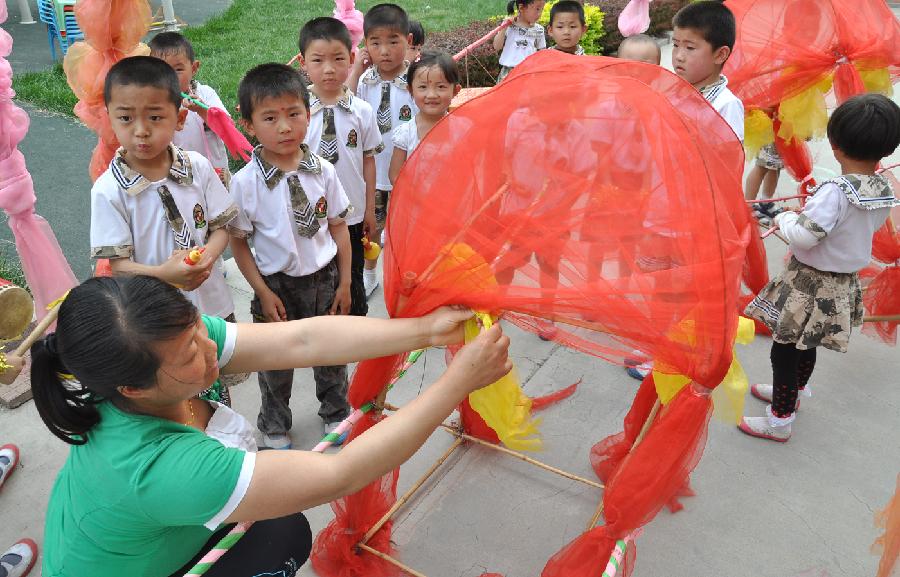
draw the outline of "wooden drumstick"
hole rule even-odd
[[[49,327],[58,317],[61,301],[51,308],[46,315],[35,327],[28,336],[15,350],[14,355],[22,357],[38,339],[42,337],[44,333]]]

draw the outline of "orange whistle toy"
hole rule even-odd
[[[200,261],[206,248],[192,249],[185,258],[183,262],[188,265],[194,266]]]
[[[364,248],[364,258],[367,260],[376,260],[379,256],[381,252],[381,247],[377,243],[369,241],[368,237],[364,236],[361,240]]]

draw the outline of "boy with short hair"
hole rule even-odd
[[[618,48],[617,57],[621,59],[644,62],[650,64],[661,65],[661,50],[658,43],[651,37],[645,34],[638,34],[624,38]]]
[[[369,103],[375,112],[378,127],[381,135],[390,134],[395,127],[410,120],[419,111],[407,87],[406,77],[408,65],[406,54],[411,39],[407,14],[399,5],[386,3],[373,6],[364,16],[364,33],[367,54],[372,64],[367,70],[363,69],[363,58],[358,60],[351,75],[349,87],[355,87],[356,95]],[[380,237],[384,227],[392,185],[389,178],[390,163],[393,153],[393,144],[390,137],[385,137],[384,149],[376,155],[376,190],[375,213],[377,230],[376,238]],[[366,260],[363,276],[366,294],[370,296],[378,284],[376,269],[377,260]]]
[[[721,72],[724,65],[733,50],[736,34],[735,15],[719,0],[704,0],[686,5],[673,18],[673,42],[672,63],[675,73],[697,88],[735,132],[742,142],[744,135],[744,108],[742,102],[727,88],[727,79]]]
[[[574,55],[584,55],[585,51],[579,43],[587,30],[584,8],[581,3],[576,0],[561,0],[551,7],[550,16],[547,31],[548,35],[555,41],[554,49]]]
[[[310,87],[310,121],[305,140],[311,149],[333,164],[353,209],[346,219],[349,231],[352,256],[351,273],[351,303],[350,314],[364,316],[368,311],[363,280],[364,258],[363,236],[376,241],[377,229],[375,220],[376,156],[383,148],[382,137],[372,109],[368,102],[354,95],[346,86],[354,58],[349,30],[341,21],[331,17],[320,17],[309,21],[301,29],[299,38],[300,64],[312,83]]]
[[[187,297],[205,314],[226,317],[233,315],[234,305],[218,259],[229,242],[225,227],[237,214],[237,208],[207,159],[197,152],[185,151],[172,144],[173,136],[183,123],[187,111],[180,109],[181,100],[178,77],[172,68],[162,60],[147,55],[122,59],[110,69],[105,81],[104,98],[112,128],[121,145],[107,170],[95,182],[91,192],[91,256],[96,259],[109,259],[113,273],[155,276],[184,290]],[[200,261],[193,265],[183,262],[193,247],[205,247]],[[208,400],[228,402],[227,392],[218,388],[207,395]]]
[[[409,31],[411,38],[409,46],[407,50],[406,59],[409,63],[415,62],[420,56],[425,42],[426,36],[422,23],[416,20],[409,20]]]
[[[350,241],[345,220],[351,206],[332,164],[313,153],[304,142],[309,121],[309,94],[300,72],[284,64],[269,63],[252,68],[241,81],[238,92],[243,128],[259,141],[250,162],[233,176],[231,186],[240,213],[230,226],[232,253],[242,273],[254,290],[251,313],[255,322],[276,322],[332,314],[348,314],[350,307]],[[293,370],[259,372],[262,400],[257,426],[263,434],[263,446],[275,449],[290,449],[292,416],[289,404],[293,379]],[[348,383],[346,365],[313,368],[324,431],[329,434],[351,411],[346,397]],[[248,239],[253,240],[255,255],[249,250]]]
[[[192,44],[182,35],[176,32],[163,32],[156,35],[149,43],[150,55],[162,59],[173,68],[178,76],[180,91],[211,107],[216,107],[228,112],[215,90],[209,86],[200,83],[194,78],[200,67],[201,61],[196,59]],[[185,98],[181,105],[188,110],[183,128],[176,132],[172,142],[181,149],[198,152],[207,158],[212,164],[226,188],[231,176],[224,142],[206,125],[207,109]]]

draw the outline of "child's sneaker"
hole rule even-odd
[[[772,221],[771,218],[766,211],[761,208],[755,208],[752,213],[752,216],[761,224],[766,226],[770,225]]]
[[[262,434],[262,449],[283,450],[288,450],[292,448],[292,442],[290,437],[286,434]]]
[[[768,403],[772,403],[773,391],[773,385],[769,384],[752,384],[750,390],[752,395],[757,398]],[[798,391],[798,397],[794,411],[799,410],[800,404],[800,397],[805,397],[810,398],[812,395],[810,384]]]
[[[36,543],[32,540],[26,538],[19,541],[0,555],[0,575],[7,577],[25,577],[32,569],[37,559],[38,552]]]
[[[335,421],[337,422],[324,423],[323,428],[323,434],[328,435],[334,432],[343,421]],[[332,442],[332,446],[340,446],[345,442],[348,435],[349,431],[344,431],[336,441]]]
[[[761,417],[743,417],[741,422],[737,427],[744,433],[751,436],[779,442],[787,442],[791,436],[791,424],[795,418],[795,414],[785,417],[778,417],[772,414],[771,409],[771,404],[766,409],[767,416]]]
[[[377,274],[373,268],[370,274],[368,270],[364,270],[363,274],[364,290],[368,299],[378,286],[379,282],[377,276]]]
[[[652,365],[650,362],[646,362],[630,367],[626,367],[626,373],[631,377],[642,382],[652,370]]]
[[[16,445],[11,444],[7,444],[0,447],[0,489],[5,482],[12,474],[15,470],[19,461],[19,451]]]
[[[537,319],[536,323],[538,327],[538,336],[543,341],[550,341],[558,334],[558,329],[553,322],[542,319]]]

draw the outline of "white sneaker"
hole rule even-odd
[[[292,448],[292,442],[290,437],[286,434],[271,434],[273,435],[263,434],[262,437],[262,444],[263,448],[278,450],[288,450]]]
[[[782,418],[774,416],[771,411],[771,404],[766,409],[767,416],[761,417],[743,417],[741,422],[738,428],[743,432],[748,435],[778,442],[787,442],[791,436],[791,424],[795,417],[795,413],[787,417]]]
[[[0,555],[0,574],[10,577],[24,577],[30,572],[34,565],[37,558],[37,546],[33,540],[29,539],[22,539]]]
[[[368,299],[371,295],[379,285],[377,275],[366,275],[364,271],[363,277],[365,294]]]
[[[0,447],[0,488],[4,483],[12,474],[14,472],[19,461],[19,452],[17,447],[11,443]]]
[[[752,395],[758,399],[770,403],[772,402],[773,394],[773,384],[752,384],[750,390]],[[800,406],[800,397],[811,398],[812,394],[811,386],[808,385],[802,389],[799,389],[797,402],[794,410],[798,410]]]

